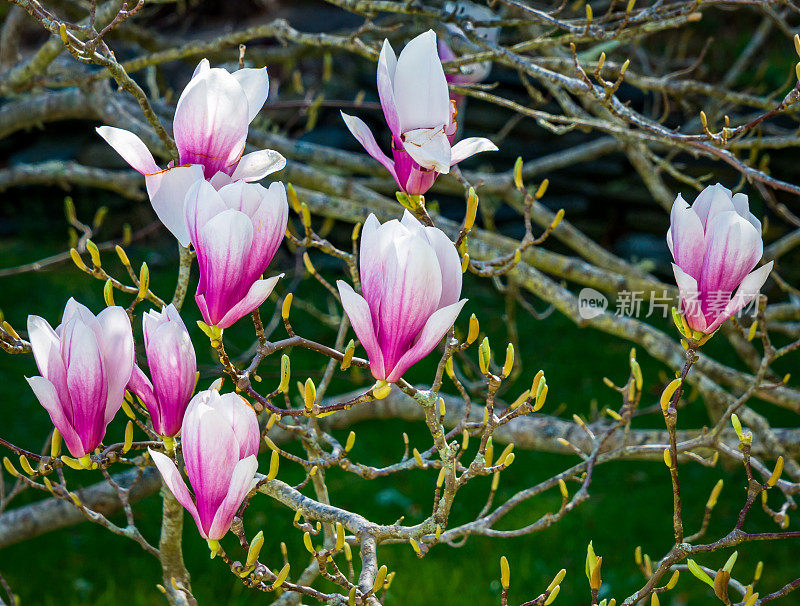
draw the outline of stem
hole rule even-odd
[[[190,575],[185,566],[182,553],[183,508],[165,485],[161,490],[163,502],[161,534],[159,547],[165,593],[171,605],[176,606],[196,606],[197,602],[191,592]]]
[[[178,244],[179,254],[179,268],[176,288],[173,296],[172,303],[179,311],[182,306],[188,289],[188,285],[193,256],[193,254],[189,248]]]

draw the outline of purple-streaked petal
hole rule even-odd
[[[107,403],[105,414],[105,423],[110,422],[122,404],[125,388],[130,378],[133,369],[135,357],[134,346],[131,326],[127,314],[123,308],[118,306],[104,308],[98,315],[97,319],[103,331],[102,347],[104,364],[108,382]]]
[[[488,139],[480,137],[469,137],[458,142],[451,148],[451,165],[454,165],[478,153],[489,151],[498,151],[497,146]]]
[[[697,281],[673,262],[672,266],[677,285],[679,289],[682,305],[683,314],[686,318],[689,325],[693,330],[705,331],[707,324],[701,308],[700,294],[698,288]]]
[[[359,340],[366,351],[370,362],[370,368],[374,377],[380,381],[386,378],[383,356],[375,332],[369,307],[365,299],[354,291],[350,285],[338,279],[337,286],[340,294],[342,305]]]
[[[396,363],[386,380],[393,383],[400,379],[405,371],[418,361],[430,353],[453,325],[458,315],[466,302],[466,298],[446,307],[441,308],[431,315],[411,347]]]
[[[270,278],[258,280],[252,285],[245,296],[225,313],[219,321],[217,325],[221,328],[227,328],[243,317],[249,314],[262,304],[268,297],[277,282],[284,274],[281,274]]]
[[[279,152],[272,150],[266,149],[244,155],[239,162],[231,177],[232,180],[257,181],[272,173],[282,170],[286,164],[286,160]]]
[[[183,326],[175,322],[167,322],[158,327],[151,339],[151,344],[147,351],[148,364],[153,382],[153,390],[159,405],[161,419],[160,426],[156,431],[162,435],[176,435],[180,430],[184,414],[194,390],[197,369],[195,352],[189,334]]]
[[[773,265],[773,261],[771,261],[752,272],[745,277],[736,292],[734,296],[717,319],[708,327],[707,332],[713,332],[725,321],[732,316],[736,314],[752,301],[759,293],[761,288],[771,272]]]
[[[216,189],[207,181],[200,179],[192,184],[185,196],[184,221],[189,239],[196,249],[200,241],[200,231],[210,219],[226,210],[227,206]]]
[[[377,85],[379,96],[385,119],[390,130],[395,139],[399,139],[401,134],[399,117],[397,111],[396,103],[394,95],[394,79],[397,63],[397,58],[389,42],[386,38],[383,43],[378,62],[377,71]]]
[[[238,445],[238,460],[249,456],[257,454],[259,449],[260,433],[257,417],[254,411],[243,397],[235,393],[227,393],[211,400],[211,405],[225,420],[232,429]]]
[[[200,533],[204,538],[208,538],[203,528],[199,517],[197,508],[188,489],[175,464],[170,458],[160,452],[149,449],[148,450],[153,461],[160,473],[167,487],[176,499],[193,517]]]
[[[199,165],[195,164],[187,166],[179,166],[145,177],[146,184],[152,207],[160,220],[177,239],[182,246],[188,246],[190,240],[185,223],[184,212],[184,206],[187,193],[193,184],[203,180],[203,168]]]
[[[368,153],[372,157],[383,165],[397,182],[397,176],[395,169],[394,162],[381,150],[373,134],[367,125],[359,118],[340,112],[345,123],[350,131]]]
[[[182,93],[177,103],[173,125],[175,141],[180,157],[180,164],[202,164],[206,178],[211,178],[218,170],[231,174],[244,149],[249,121],[248,105],[245,93],[238,81],[224,69],[210,68],[192,79]]]
[[[231,74],[241,86],[247,99],[248,105],[248,123],[251,122],[260,111],[268,97],[269,89],[269,81],[266,67],[258,69],[250,68],[239,69]]]
[[[705,249],[705,236],[702,222],[698,216],[679,194],[672,207],[670,215],[670,227],[667,233],[667,243],[676,263],[684,272],[699,280]]]
[[[442,291],[438,306],[442,308],[456,303],[460,299],[462,284],[462,278],[461,261],[455,246],[443,232],[436,227],[424,227],[423,234],[436,253],[442,277]]]
[[[140,173],[144,175],[155,173],[160,171],[150,151],[141,139],[133,133],[126,130],[108,126],[96,127],[96,132],[133,168]]]
[[[152,384],[150,380],[138,366],[135,364],[126,388],[143,401],[151,417],[154,427],[160,424],[161,412],[154,394]],[[159,433],[158,428],[155,432]]]
[[[763,250],[761,235],[750,222],[743,218],[734,211],[717,213],[706,227],[706,249],[698,286],[705,297],[708,293],[723,292],[731,293],[737,288],[744,278],[756,265],[761,258]]]
[[[403,143],[404,149],[413,160],[422,167],[431,170],[444,174],[449,172],[451,164],[451,147],[448,139],[441,127],[434,128],[423,128],[406,131],[403,136]]]
[[[436,35],[431,29],[408,42],[398,58],[394,78],[394,96],[400,123],[400,128],[403,133],[415,129],[434,128],[447,125],[450,119],[451,109],[448,89],[443,69],[437,52]]]
[[[48,413],[53,424],[61,434],[67,447],[72,455],[78,459],[88,453],[84,448],[78,435],[73,428],[71,420],[72,410],[65,410],[54,385],[44,377],[34,376],[26,379],[38,400]]]
[[[247,494],[251,491],[254,485],[253,481],[259,462],[254,454],[239,461],[233,471],[228,492],[225,498],[220,505],[214,517],[208,532],[208,540],[218,540],[224,537],[230,527],[233,517]]]

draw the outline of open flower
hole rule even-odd
[[[430,30],[410,41],[397,58],[388,40],[385,40],[378,60],[377,81],[380,100],[386,121],[392,134],[392,160],[381,150],[369,128],[361,119],[342,113],[343,118],[350,131],[370,155],[378,161],[390,172],[402,191],[412,195],[424,194],[432,185],[438,174],[447,174],[451,166],[479,152],[498,150],[489,139],[475,137],[465,139],[451,146],[451,140],[456,134],[454,106],[450,101],[446,78],[437,51],[436,34]]]
[[[198,393],[191,401],[183,423],[182,450],[188,477],[194,494],[193,498],[174,462],[164,454],[153,450],[149,451],[169,490],[194,519],[201,535],[209,541],[219,541],[229,530],[234,515],[244,499],[257,483],[255,479],[260,433],[255,413],[240,395],[233,393],[221,395],[214,389]]]
[[[185,212],[190,238],[197,255],[200,278],[195,298],[206,324],[225,329],[258,307],[269,295],[280,276],[262,280],[262,275],[273,258],[283,239],[288,221],[288,204],[283,183],[273,182],[269,188],[256,184],[239,181],[221,187],[218,191],[206,181],[199,181],[192,186],[187,194]]]
[[[679,194],[672,207],[667,242],[674,259],[673,268],[682,301],[683,313],[691,329],[706,334],[712,334],[726,320],[738,312],[757,296],[773,265],[772,261],[753,271],[762,257],[763,247],[760,222],[749,210],[747,195],[736,194],[719,184],[704,188],[690,207]]]
[[[175,306],[171,304],[159,312],[152,310],[144,314],[142,319],[143,333],[148,366],[152,382],[136,364],[127,387],[143,401],[150,415],[154,430],[159,436],[175,437],[180,431],[185,413],[195,387],[197,370],[196,355],[188,332]]]
[[[365,222],[360,247],[360,270],[363,298],[342,280],[337,283],[343,306],[357,335],[369,358],[371,372],[376,379],[395,383],[406,370],[429,353],[452,326],[467,299],[460,299],[462,274],[459,257],[454,245],[440,229],[423,225],[406,210],[402,221],[392,220],[381,225],[372,213]]]
[[[80,459],[90,453],[102,442],[108,424],[122,405],[125,388],[134,366],[134,346],[130,322],[124,309],[118,306],[108,307],[95,316],[89,309],[71,298],[66,304],[61,324],[54,330],[44,318],[33,315],[28,317],[27,326],[33,354],[41,376],[26,378],[42,406],[46,409],[72,455]]]
[[[98,127],[97,131],[133,168],[145,176],[146,186],[151,203],[158,217],[184,247],[189,244],[189,239],[184,220],[183,204],[186,192],[195,181],[202,179],[212,179],[217,187],[236,180],[257,181],[285,166],[285,159],[275,150],[262,150],[243,155],[249,124],[259,112],[268,97],[269,83],[266,69],[242,69],[232,73],[222,68],[211,68],[207,59],[203,59],[196,69],[191,80],[183,91],[177,103],[173,124],[174,137],[179,156],[178,165],[160,169],[143,141],[132,132],[109,126]]]

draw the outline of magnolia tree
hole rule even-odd
[[[584,579],[553,568],[548,586],[519,588],[530,605],[554,603],[564,582],[586,590],[584,604],[660,604],[680,582],[709,584],[707,599],[749,606],[775,601],[800,586],[800,578],[767,587],[735,560],[753,541],[794,541],[789,515],[800,487],[800,437],[791,429],[770,427],[764,408],[800,409],[800,391],[773,367],[799,347],[797,290],[778,274],[780,262],[800,241],[800,220],[791,210],[800,188],[769,172],[762,150],[799,144],[791,119],[799,89],[762,96],[729,88],[775,29],[786,38],[790,5],[755,1],[764,22],[728,73],[708,83],[690,78],[694,67],[666,58],[652,76],[647,58],[625,60],[625,49],[646,46],[652,32],[681,33],[722,2],[599,3],[549,12],[515,0],[478,4],[326,0],[356,16],[353,30],[322,34],[299,31],[280,19],[211,38],[147,37],[148,4],[13,1],[3,26],[0,127],[6,136],[30,125],[72,119],[101,124],[96,133],[140,175],[55,161],[0,170],[2,186],[72,183],[107,189],[135,199],[143,186],[155,217],[176,239],[180,254],[175,293],[154,292],[146,263],[137,271],[125,250],[132,236],[97,245],[92,240],[99,223],[82,224],[68,204],[68,219],[79,232],[68,258],[102,289],[107,308],[98,311],[69,298],[60,319],[39,317],[36,299],[26,301],[27,331],[3,321],[0,345],[10,355],[33,356],[39,373],[26,379],[54,427],[43,449],[0,435],[6,477],[0,485],[0,547],[86,519],[140,546],[162,566],[159,588],[170,604],[197,604],[182,554],[183,534],[196,532],[206,540],[220,575],[230,574],[275,603],[380,604],[406,576],[382,564],[382,553],[405,546],[424,559],[478,534],[502,539],[545,531],[590,499],[598,466],[611,461],[663,460],[663,480],[672,496],[673,546],[650,554],[626,541],[642,577],[630,595],[606,595],[601,545],[587,544]],[[517,331],[486,335],[480,323],[500,310],[463,314],[470,293],[461,287],[465,271],[499,292],[511,308],[537,315],[523,294],[534,295],[577,324],[628,340],[676,373],[648,386],[632,349],[621,386],[605,380],[618,399],[590,417],[560,418],[547,409],[547,378],[520,359]],[[676,287],[602,247],[543,202],[549,182],[530,183],[540,174],[621,151],[670,219],[666,237]],[[341,102],[343,123],[368,154],[294,140],[258,122],[259,114],[282,103],[268,81],[269,61],[284,64],[292,53],[323,53],[325,69],[348,52],[378,63],[374,87],[384,118],[371,129],[359,116],[378,105]],[[580,130],[603,135],[496,172],[462,172],[457,165],[478,153],[502,151],[503,137],[461,137],[468,96],[511,111],[514,122],[527,117],[557,136]],[[432,473],[429,510],[420,523],[381,523],[330,498],[329,478],[402,480],[418,468]],[[390,437],[394,418],[422,423],[430,435],[383,468],[350,455],[357,436],[334,437],[359,420],[381,417]],[[250,505],[264,498],[278,503],[299,532],[280,539],[305,545],[307,557],[281,562],[261,551],[269,526],[255,535],[244,531]],[[566,453],[563,471],[497,501],[499,483],[516,473],[514,448]],[[673,326],[666,332],[635,313],[607,308],[606,295],[666,296]],[[683,511],[681,472],[699,464],[719,474],[701,517]],[[450,515],[466,484],[491,476],[489,498],[470,521],[454,522]],[[309,336],[308,315],[293,323],[293,292],[307,275],[314,296],[298,303],[335,327],[325,341]],[[160,538],[137,527],[136,502],[164,485]],[[675,160],[679,155],[720,160],[740,173],[727,187]],[[165,93],[161,69],[204,56],[174,104]],[[551,491],[560,494],[560,506],[524,526],[508,525],[510,515]],[[726,495],[737,513],[719,534],[707,532],[726,475],[743,484]],[[518,210],[522,239],[498,232],[493,214],[500,201]],[[243,357],[226,352],[226,330],[245,324],[254,344]],[[292,353],[305,349],[319,360],[317,380],[292,374]],[[432,201],[435,194],[463,196],[459,222],[444,215]],[[494,70],[517,75],[527,99],[490,84]],[[327,238],[332,220],[354,224],[351,246]],[[359,368],[360,386],[352,393],[333,393],[332,381]],[[741,362],[730,367],[704,353],[711,338]],[[435,361],[424,384],[404,380],[408,370],[424,359]],[[214,376],[199,378],[196,350],[215,352]],[[184,318],[189,306],[197,306],[203,338],[193,343]],[[39,25],[52,35],[36,49],[28,49],[21,33]],[[513,556],[498,565],[502,604],[507,604]],[[304,108],[311,129],[324,99],[311,96]],[[303,262],[293,269],[272,261],[281,248]],[[654,107],[628,103],[634,92],[657,93]],[[280,479],[286,465],[304,470],[297,486]],[[122,277],[106,272],[113,249],[127,271]],[[245,49],[244,42],[265,38],[286,44]],[[15,496],[39,491],[42,499],[17,506]],[[770,519],[772,530],[750,530],[755,517]],[[764,202],[757,216],[747,202],[752,191]],[[704,423],[684,420],[691,408],[704,411]],[[280,377],[272,384],[257,373],[272,368]],[[726,564],[712,567],[711,552],[723,552]],[[186,297],[192,274],[200,277],[193,298]],[[551,251],[552,238],[574,256]],[[336,300],[332,312],[315,299]],[[592,367],[575,364],[576,379]],[[184,509],[195,523],[183,530]]]

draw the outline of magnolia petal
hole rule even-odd
[[[751,223],[734,211],[727,211],[716,214],[707,225],[705,254],[699,282],[699,287],[702,293],[731,292],[738,287],[744,278],[756,265],[761,258],[763,251],[763,243],[760,234]]]
[[[384,380],[386,376],[383,356],[376,335],[369,306],[364,298],[355,292],[350,285],[343,281],[337,280],[337,287],[341,297],[342,305],[359,340],[366,351],[370,362],[370,369],[374,377],[379,380]]]
[[[401,134],[399,117],[394,94],[394,78],[397,65],[397,58],[388,40],[386,38],[383,43],[378,62],[377,71],[377,85],[379,96],[385,119],[390,130],[395,138],[399,138]]]
[[[247,98],[248,106],[248,123],[252,121],[262,108],[268,97],[269,89],[269,81],[266,67],[257,69],[251,68],[239,69],[231,74],[240,84]]]
[[[218,171],[209,181],[212,186],[217,190],[221,189],[223,187],[232,183],[233,181],[232,177],[222,171]]]
[[[28,315],[27,322],[28,338],[30,342],[33,355],[38,368],[42,376],[49,377],[48,362],[52,351],[60,352],[60,344],[59,337],[46,320],[36,315]]]
[[[405,133],[410,130],[443,127],[449,123],[451,112],[449,93],[445,76],[437,50],[436,35],[431,29],[411,40],[400,53],[395,71],[393,88],[401,132]]]
[[[227,209],[225,202],[213,185],[201,178],[191,185],[185,197],[184,214],[184,221],[189,239],[196,249],[200,242],[200,232],[209,220]]]
[[[498,151],[498,147],[488,139],[480,137],[469,137],[458,142],[452,147],[450,160],[451,166],[456,164],[478,153],[489,151]]]
[[[461,260],[453,242],[438,228],[428,226],[424,228],[423,233],[435,252],[438,260],[442,279],[442,293],[437,307],[442,308],[456,303],[460,298],[462,286],[462,279]]]
[[[178,166],[153,175],[148,175],[145,179],[152,206],[157,216],[165,226],[178,240],[182,246],[188,246],[190,240],[184,217],[184,206],[187,193],[193,184],[203,180],[203,168],[197,164],[187,166]]]
[[[692,329],[705,332],[707,324],[701,306],[700,295],[697,282],[694,278],[682,270],[680,267],[673,263],[672,266],[678,288],[679,288],[682,305],[682,311]]]
[[[70,420],[71,412],[64,409],[54,385],[44,377],[37,376],[26,379],[38,400],[48,413],[53,424],[61,434],[68,449],[73,456],[79,458],[87,454],[79,437],[72,425]]]
[[[367,125],[359,118],[340,112],[345,123],[349,130],[364,148],[368,154],[383,165],[396,181],[398,180],[393,161],[381,150],[373,134]]]
[[[238,444],[237,459],[243,459],[251,455],[257,455],[259,448],[260,432],[257,418],[254,411],[243,397],[235,393],[229,393],[209,399],[209,403],[230,427]]]
[[[707,229],[710,222],[716,215],[722,212],[735,211],[734,204],[732,198],[732,191],[718,183],[717,184],[706,187],[697,197],[692,207],[699,217],[705,229]]]
[[[124,309],[119,306],[112,306],[106,308],[99,313],[97,319],[103,331],[102,347],[104,364],[108,383],[105,416],[105,424],[109,423],[121,406],[123,400],[125,388],[131,376],[133,370],[135,357],[133,337],[129,319]]]
[[[192,78],[193,79],[198,76],[206,72],[210,69],[210,63],[207,58],[203,58],[198,64],[193,73]]]
[[[233,181],[240,179],[246,181],[257,181],[272,173],[282,170],[286,164],[286,160],[279,152],[272,150],[266,149],[244,155],[239,162],[231,177]]]
[[[155,426],[157,417],[160,417],[160,412],[157,401],[154,394],[152,384],[150,380],[139,367],[138,365],[134,365],[130,378],[127,384],[126,389],[141,399],[144,403]]]
[[[140,173],[146,175],[160,171],[150,151],[141,139],[135,134],[129,131],[109,126],[96,127],[96,132],[133,168]]]
[[[196,506],[189,491],[174,462],[161,452],[147,449],[154,463],[162,476],[164,483],[176,499],[193,517],[200,533],[204,538],[208,538],[202,526]]]
[[[705,236],[702,222],[696,213],[684,200],[679,193],[672,207],[670,214],[670,227],[667,233],[667,243],[676,264],[695,279],[699,279],[705,252]]]
[[[277,282],[284,274],[281,274],[270,278],[258,280],[253,283],[245,297],[237,303],[226,313],[217,325],[221,328],[227,328],[243,317],[249,314],[262,304],[270,294]]]
[[[225,498],[219,506],[208,531],[208,540],[218,540],[223,538],[229,529],[233,518],[240,505],[253,486],[253,479],[257,470],[258,464],[256,455],[251,455],[239,461],[234,468],[230,482],[230,486]]]
[[[759,293],[761,288],[766,281],[773,267],[773,261],[771,261],[752,272],[745,277],[731,300],[726,306],[724,310],[714,321],[708,328],[707,332],[713,332],[723,323],[729,318],[736,314],[752,301]]]
[[[453,325],[457,317],[467,300],[462,300],[440,309],[432,314],[417,337],[413,345],[397,362],[386,379],[389,382],[393,383],[399,380],[405,371],[418,361],[428,355],[436,346],[442,338]]]
[[[410,157],[418,164],[424,168],[444,174],[449,172],[451,164],[451,149],[449,141],[442,128],[425,128],[406,131],[403,135],[403,147]]]

